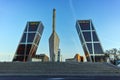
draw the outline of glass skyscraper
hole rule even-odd
[[[37,21],[39,22],[27,22],[27,24],[24,31],[21,39],[15,54],[13,60],[14,61],[20,61],[25,62],[31,60],[32,57],[35,56],[38,46],[40,40],[43,32],[44,27],[42,23],[43,22]]]
[[[92,62],[100,62],[105,60],[104,53],[99,39],[97,35],[96,31],[92,22],[92,20],[78,20],[76,23],[76,29],[82,45],[84,51],[87,61]]]

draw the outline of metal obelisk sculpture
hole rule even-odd
[[[55,18],[56,20],[56,9],[53,9],[53,18],[52,29],[52,33],[49,39],[49,45],[50,57],[50,61],[52,62],[56,62],[58,59],[57,60],[58,56],[59,45],[59,41],[60,41],[58,36],[55,30],[56,30],[55,20],[56,22]]]

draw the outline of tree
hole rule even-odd
[[[115,48],[111,48],[113,49],[107,50],[105,52],[105,57],[109,59],[112,64],[116,64],[116,61],[119,60],[120,60],[119,58],[120,52],[120,48],[119,50]],[[111,57],[113,54],[114,58]]]

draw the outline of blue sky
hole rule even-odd
[[[104,50],[114,48],[120,48],[120,36],[119,38],[120,30],[120,0],[0,0],[0,61],[11,61],[14,55],[21,37],[27,21],[42,21],[43,24],[45,28],[37,51],[37,54],[44,53],[48,55],[49,57],[49,53],[48,40],[51,34],[52,30],[52,12],[53,8],[56,8],[56,29],[58,36],[59,34],[60,42],[60,46],[61,52],[63,59],[73,57],[76,53],[80,53],[80,55],[84,55],[83,52],[79,38],[77,33],[75,27],[76,20],[81,19],[92,19],[94,25],[96,29],[98,35],[102,44],[102,46]]]

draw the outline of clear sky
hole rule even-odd
[[[44,53],[48,55],[49,57],[49,45],[48,40],[51,34],[52,30],[52,12],[53,8],[56,8],[56,29],[58,36],[59,34],[60,42],[60,46],[61,52],[63,59],[68,58],[73,58],[76,53],[80,53],[80,55],[83,55],[83,51],[81,45],[75,26],[76,20],[81,19],[92,19],[94,26],[95,27],[103,48],[104,50],[114,48],[120,48],[120,36],[119,38],[120,30],[120,0],[0,0],[0,61],[11,61],[14,55],[21,37],[27,21],[42,21],[43,25],[44,25],[44,29],[42,37],[37,51],[37,54]]]

